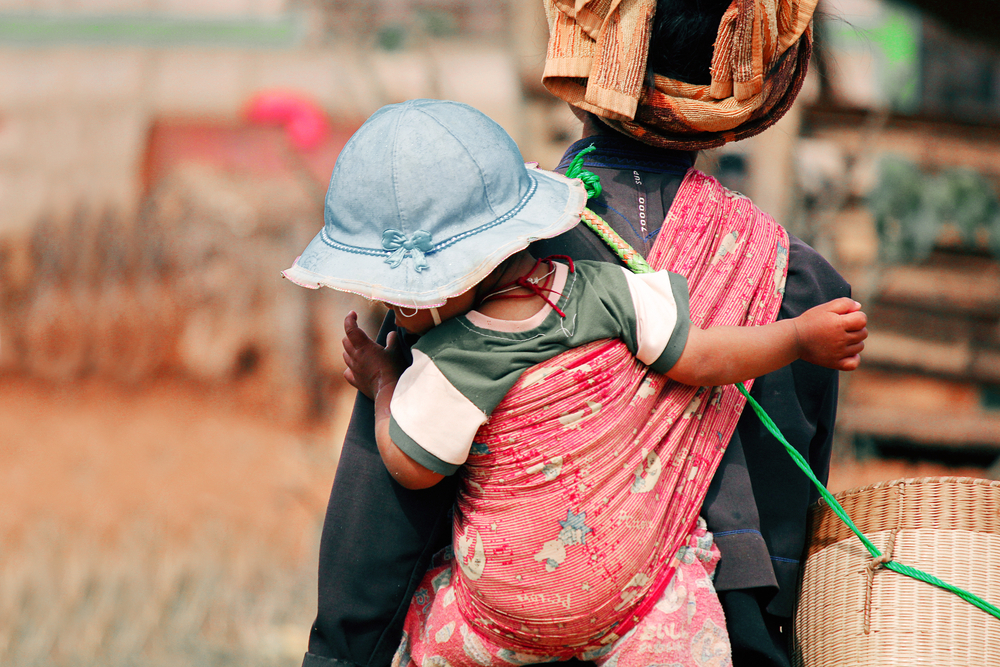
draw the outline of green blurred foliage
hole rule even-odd
[[[867,198],[868,207],[874,214],[881,258],[890,263],[917,262],[927,258],[947,229],[957,233],[962,247],[972,250],[980,249],[984,239],[994,255],[1000,258],[1000,203],[993,185],[977,171],[966,168],[952,168],[928,174],[909,161],[898,157],[886,157],[880,162],[878,182]]]
[[[424,8],[417,10],[417,18],[424,31],[428,36],[436,38],[449,37],[457,35],[459,31],[458,23],[454,15],[445,11]]]
[[[402,50],[406,45],[408,35],[405,26],[398,24],[388,24],[379,28],[376,35],[376,42],[381,50],[390,52]]]

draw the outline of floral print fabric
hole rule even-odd
[[[574,655],[582,660],[592,661],[599,667],[646,667],[653,664],[662,667],[724,667],[731,664],[729,644],[722,610],[711,581],[720,554],[701,519],[697,528],[676,554],[678,566],[675,574],[648,614],[623,637],[600,647],[581,651]],[[459,569],[448,549],[441,557],[444,563],[429,571],[419,586],[405,621],[403,639],[391,667],[495,667],[553,662],[563,656],[525,652],[481,636],[459,611],[453,583]]]
[[[600,648],[620,639],[655,606],[678,564],[675,555],[694,527],[706,491],[746,402],[735,387],[691,387],[675,383],[636,361],[622,342],[614,339],[577,347],[526,370],[478,433],[462,471],[452,538],[458,570],[453,584],[457,606],[482,636],[522,651],[558,655]],[[691,169],[682,184],[647,261],[656,269],[667,269],[688,278],[692,326],[767,324],[777,317],[786,274],[788,241],[784,231],[745,197],[727,190],[713,179]]]

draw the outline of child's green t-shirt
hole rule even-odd
[[[448,320],[421,337],[412,349],[414,363],[400,376],[391,403],[390,435],[394,443],[419,464],[441,474],[452,475],[468,456],[475,434],[525,370],[572,348],[600,339],[620,338],[639,360],[661,373],[674,366],[686,343],[690,325],[687,283],[685,277],[664,271],[637,275],[620,266],[601,262],[579,261],[571,274],[565,264],[556,262],[549,300],[565,313],[565,318],[548,305],[530,319],[518,321],[495,320],[475,311]]]

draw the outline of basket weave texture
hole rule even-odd
[[[860,541],[822,500],[809,510],[809,542],[793,627],[792,663],[797,667],[952,665],[1000,665],[1000,620],[949,592],[878,566]],[[885,557],[919,569],[995,604],[1000,603],[1000,482],[972,478],[940,477],[896,480],[843,492],[835,496],[855,523]]]

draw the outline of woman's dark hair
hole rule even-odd
[[[722,16],[733,0],[658,0],[650,38],[648,69],[663,76],[693,84],[707,85],[711,82],[710,69],[714,43]]]

